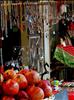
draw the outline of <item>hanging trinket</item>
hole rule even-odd
[[[2,33],[4,30],[4,12],[3,5],[1,5],[1,27]]]
[[[22,22],[22,3],[20,1],[20,28],[21,32],[23,32],[22,27],[23,27]]]
[[[17,3],[16,9],[16,13],[17,25],[19,29],[19,23],[20,25],[19,18],[19,5]]]
[[[8,37],[7,24],[7,3],[8,2],[4,1],[4,10],[5,16],[4,14],[5,18],[4,16],[5,20],[5,33],[6,39]]]
[[[15,22],[15,8],[13,4],[12,6],[12,26],[14,26]]]
[[[12,22],[11,11],[11,5],[12,1],[8,1],[8,7],[9,15],[10,25],[10,29],[12,29]]]

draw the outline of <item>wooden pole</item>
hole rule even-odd
[[[48,14],[49,8],[48,10],[48,5],[44,5],[43,8],[43,13],[44,21],[43,19],[44,25],[44,49],[45,63],[47,63],[49,66],[49,67],[47,67],[48,72],[49,70],[49,75],[48,73],[45,77],[45,79],[50,79],[50,49],[49,40],[49,35],[50,37],[49,32],[49,21]]]

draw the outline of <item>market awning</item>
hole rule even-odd
[[[55,58],[62,63],[69,66],[70,67],[74,68],[74,47],[69,45],[67,46],[58,45],[55,50],[54,54],[54,58]]]

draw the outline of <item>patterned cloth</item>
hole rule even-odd
[[[55,50],[54,54],[54,58],[55,58],[62,63],[66,65],[68,65],[68,66],[73,68],[74,66],[74,47],[69,45],[66,46],[58,45]]]

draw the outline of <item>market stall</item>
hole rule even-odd
[[[59,61],[65,65],[67,65],[67,67],[74,68],[74,47],[69,45],[65,46],[61,45],[58,45],[56,48],[54,55],[55,58]],[[69,100],[73,100],[74,98],[74,82],[65,82],[62,84],[62,88],[66,89],[68,93],[68,98]]]

